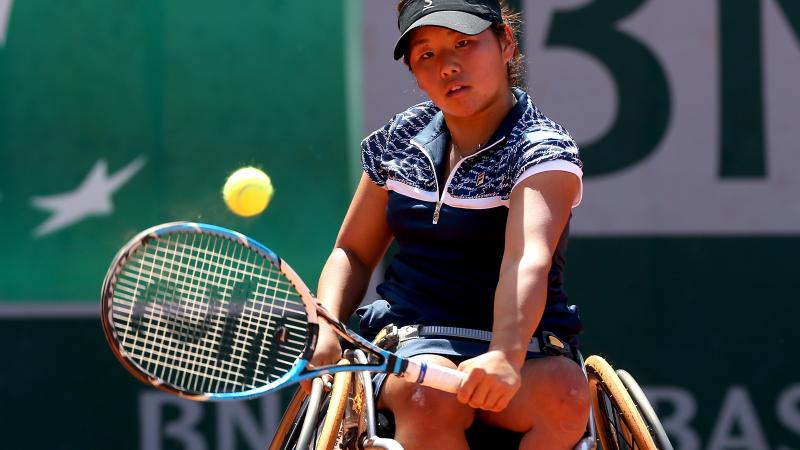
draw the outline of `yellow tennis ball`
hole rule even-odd
[[[273,196],[274,190],[269,176],[260,169],[253,167],[245,167],[237,170],[229,176],[223,188],[223,199],[230,210],[234,213],[241,216],[248,217],[258,214],[265,210]]]

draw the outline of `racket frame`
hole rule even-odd
[[[384,372],[402,376],[409,367],[409,361],[377,346],[347,328],[332,314],[322,307],[296,272],[272,250],[240,233],[219,226],[190,222],[172,222],[155,226],[140,232],[118,251],[105,277],[101,292],[101,321],[105,337],[115,357],[131,374],[144,383],[187,399],[198,401],[243,399],[256,397],[300,381],[326,374],[348,371]],[[151,241],[176,233],[188,233],[209,234],[232,240],[258,253],[284,274],[302,298],[308,322],[308,332],[303,353],[288,371],[277,379],[253,389],[237,392],[202,393],[185,391],[147,373],[123,347],[117,338],[118,334],[113,323],[113,301],[115,287],[122,268],[130,257]],[[309,364],[315,350],[319,331],[319,317],[323,318],[341,338],[369,353],[378,362],[366,364],[333,365],[311,368]],[[427,367],[411,364],[417,374],[421,368],[423,379]]]

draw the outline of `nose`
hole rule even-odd
[[[442,78],[448,78],[460,72],[461,71],[461,67],[460,63],[456,57],[452,53],[448,53],[444,55],[443,54],[441,59],[442,63],[440,69]]]

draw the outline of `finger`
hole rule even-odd
[[[493,389],[486,397],[486,401],[484,403],[484,409],[488,411],[497,412],[504,410],[500,405],[504,395],[502,391],[497,389]]]
[[[494,412],[499,412],[503,410],[508,404],[511,397],[502,390],[493,390],[487,397],[485,404],[485,409]]]
[[[321,376],[321,377],[324,387],[326,391],[330,391],[332,388],[334,376],[331,374],[325,374]]]
[[[502,389],[502,394],[498,400],[497,404],[494,406],[500,411],[506,408],[518,393],[520,389],[521,384],[518,382],[513,385],[507,386],[507,389]]]
[[[463,404],[468,404],[475,390],[485,376],[485,372],[481,369],[476,369],[472,370],[469,370],[457,393],[457,400]]]
[[[478,385],[474,391],[468,403],[470,407],[477,408],[486,409],[487,403],[486,401],[490,394],[492,389],[492,384],[489,379],[484,379],[483,382]]]

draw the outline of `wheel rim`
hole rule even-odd
[[[603,450],[657,450],[649,431],[633,401],[616,373],[605,360],[594,355],[586,359],[585,366],[590,385],[591,398],[599,440]]]

